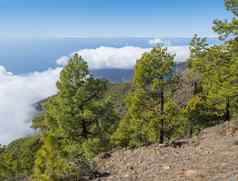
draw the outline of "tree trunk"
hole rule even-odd
[[[86,124],[85,120],[82,120],[82,134],[83,138],[87,139],[88,137],[88,133]]]
[[[160,132],[160,144],[163,144],[164,142],[164,118],[161,119]],[[163,118],[164,110],[164,94],[163,90],[161,90],[160,97],[161,105],[160,109],[161,115]]]
[[[194,120],[193,122],[193,117],[190,116],[189,122],[188,125],[188,129],[187,133],[189,138],[191,138],[193,133],[193,124]],[[193,88],[194,86],[193,91],[193,96],[196,96],[197,95],[199,91],[198,90],[198,85],[197,81],[194,81],[193,84]]]
[[[188,125],[188,129],[187,134],[188,138],[191,138],[193,133],[193,119],[190,117]]]
[[[226,97],[226,105],[225,116],[225,120],[223,121],[228,121],[229,123],[230,119],[230,98],[228,97]]]
[[[198,92],[198,84],[196,80],[194,83],[194,88],[193,95],[194,95],[198,94],[199,90]]]

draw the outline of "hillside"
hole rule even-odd
[[[96,70],[91,70],[91,72],[95,77],[109,80],[111,82],[115,83],[126,82],[130,82],[133,76],[133,69],[96,69],[98,70],[94,69]]]
[[[131,81],[133,76],[134,70],[132,69],[93,69],[95,70],[91,70],[91,72],[95,77],[109,80],[109,81],[114,83],[129,82]],[[176,63],[176,68],[175,68],[177,73],[182,73],[186,68],[186,63],[184,62],[179,62],[181,63]]]
[[[221,125],[203,130],[198,136],[186,141],[186,143],[179,148],[180,144],[162,145],[157,144],[133,150],[122,150],[116,151],[111,154],[101,155],[97,160],[98,167],[101,172],[107,173],[108,177],[100,178],[101,181],[226,181],[234,181],[238,180],[238,136],[237,125],[234,124],[228,129],[226,124]]]

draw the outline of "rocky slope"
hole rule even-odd
[[[185,141],[182,145],[178,144],[164,145],[153,145],[133,150],[120,150],[102,155],[97,158],[98,169],[99,169],[101,173],[105,173],[105,177],[99,178],[95,180],[106,181],[238,181],[238,124],[234,123],[229,126],[225,124],[203,130],[197,137]]]

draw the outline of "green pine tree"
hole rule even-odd
[[[226,20],[225,21],[219,20],[215,20],[214,23],[213,30],[219,34],[220,35],[220,39],[224,40],[229,37],[237,37],[238,33],[238,18],[237,20],[238,12],[238,0],[225,0],[225,5],[227,9],[228,10],[232,11],[235,16],[230,22]]]
[[[33,127],[40,129],[43,135],[43,145],[39,151],[36,159],[33,178],[36,180],[52,180],[52,181],[76,179],[88,172],[90,165],[89,160],[97,154],[110,148],[109,140],[112,133],[116,127],[118,118],[110,99],[110,96],[106,96],[107,85],[107,81],[96,79],[90,75],[87,64],[81,57],[76,54],[69,61],[68,65],[64,67],[60,75],[60,79],[57,83],[58,90],[58,94],[48,99],[44,106],[45,112],[33,121]],[[87,167],[87,169],[82,168]]]
[[[128,111],[124,118],[120,123],[118,128],[112,138],[113,143],[117,145],[134,147],[159,141],[160,143],[164,142],[166,134],[172,128],[175,121],[174,116],[176,113],[176,106],[172,98],[173,93],[171,86],[174,80],[174,76],[173,72],[174,66],[174,56],[169,54],[165,48],[157,47],[150,52],[143,55],[141,59],[137,61],[131,90],[127,98],[127,103]]]

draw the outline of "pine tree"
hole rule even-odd
[[[234,16],[231,22],[225,21],[215,20],[213,28],[215,32],[219,34],[221,39],[225,39],[229,37],[228,41],[225,42],[223,46],[218,47],[214,47],[210,52],[217,55],[214,61],[214,68],[217,69],[213,71],[213,75],[216,79],[214,83],[213,89],[209,89],[209,95],[212,100],[214,97],[218,97],[223,104],[222,105],[218,104],[220,108],[225,110],[224,116],[224,120],[229,121],[231,118],[231,107],[234,107],[234,103],[230,103],[232,99],[236,99],[237,95],[237,75],[236,71],[238,62],[237,63],[238,55],[237,51],[238,49],[238,18],[237,20],[238,12],[238,0],[225,0],[225,5],[227,9],[233,12]]]
[[[131,90],[127,98],[128,113],[120,123],[119,127],[113,136],[112,139],[114,143],[123,146],[129,146],[133,147],[156,142],[158,141],[163,144],[167,131],[173,127],[174,120],[174,116],[176,112],[176,106],[172,98],[173,92],[171,88],[174,78],[173,69],[174,71],[174,56],[169,54],[165,48],[157,47],[150,52],[143,55],[141,59],[137,61]]]
[[[205,116],[210,123],[206,122],[209,126],[215,120],[220,121],[218,120],[229,121],[231,118],[231,103],[230,98],[235,96],[238,94],[237,89],[237,76],[236,72],[237,66],[237,54],[235,50],[237,49],[237,45],[236,40],[229,41],[223,45],[209,47],[205,46],[202,48],[202,39],[198,39],[195,35],[195,40],[193,39],[191,46],[191,56],[189,60],[190,66],[190,70],[193,76],[193,77],[197,77],[194,96],[187,106],[188,115],[190,120],[194,123],[194,119],[200,120],[201,113]],[[198,91],[195,90],[199,87]],[[195,43],[199,41],[201,43]],[[190,121],[190,125],[192,124]]]
[[[43,179],[55,181],[75,179],[89,171],[89,168],[83,169],[87,164],[91,165],[87,161],[100,152],[110,148],[109,139],[117,124],[117,116],[109,97],[104,93],[107,89],[107,81],[96,79],[90,75],[87,64],[81,57],[76,54],[69,61],[60,74],[60,78],[57,84],[58,90],[58,94],[48,99],[44,106],[45,113],[34,120],[33,127],[40,129],[43,135],[43,145],[39,151],[36,159],[33,178],[36,180]]]
[[[214,105],[217,110],[221,110],[222,114],[224,118],[224,121],[230,121],[231,117],[231,98],[238,96],[238,78],[237,74],[238,62],[237,56],[233,57],[232,54],[232,50],[230,45],[228,45],[232,42],[229,43],[222,46],[216,46],[212,48],[210,48],[208,56],[209,60],[213,60],[213,64],[211,64],[212,67],[205,77],[204,82],[204,88],[206,84],[206,87],[208,100],[210,104]],[[211,79],[210,80],[207,76],[211,77]],[[214,59],[210,58],[213,57]]]
[[[225,0],[225,5],[227,9],[231,11],[236,15],[238,16],[238,1],[236,0]]]
[[[187,61],[188,67],[188,71],[187,75],[189,79],[192,84],[193,94],[192,98],[188,101],[186,106],[185,107],[184,112],[187,116],[187,133],[188,137],[192,137],[194,130],[197,126],[195,125],[200,125],[203,115],[201,114],[205,108],[203,92],[202,83],[203,76],[206,71],[206,65],[207,65],[204,58],[206,56],[208,48],[207,39],[205,38],[200,38],[196,33],[190,44],[190,56],[188,60]],[[207,116],[207,114],[203,116]]]
[[[217,87],[209,91],[212,91],[223,100],[223,107],[225,107],[224,120],[229,121],[231,118],[230,112],[231,108],[235,106],[234,103],[231,103],[231,100],[236,100],[237,94],[237,73],[236,73],[238,61],[238,24],[238,18],[237,20],[238,12],[238,0],[225,0],[225,5],[228,11],[233,11],[234,17],[231,22],[225,21],[215,20],[213,30],[218,33],[221,39],[225,39],[229,37],[228,41],[224,45],[219,52],[220,54],[218,59],[217,57],[217,65],[220,65],[218,71],[213,72],[216,74],[217,79]],[[215,90],[216,88],[220,88],[219,90]]]
[[[227,9],[228,10],[232,11],[235,16],[234,17],[231,21],[232,22],[226,21],[228,20],[223,21],[219,20],[215,20],[214,23],[213,30],[219,34],[220,35],[220,39],[224,40],[228,38],[229,37],[237,37],[238,35],[238,18],[237,20],[238,12],[238,1],[236,0],[225,0],[225,5]]]

